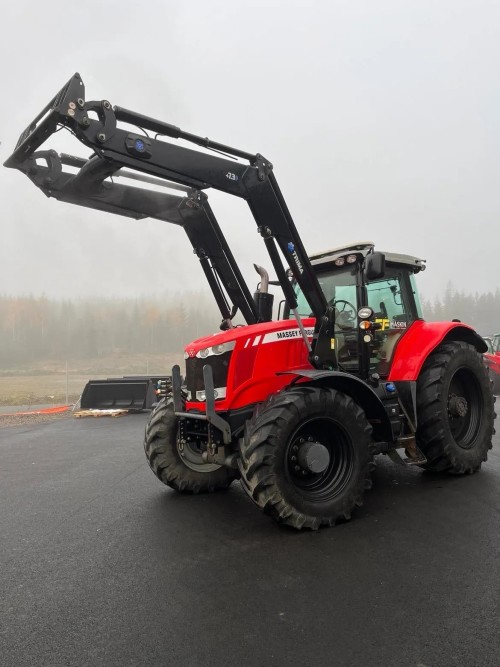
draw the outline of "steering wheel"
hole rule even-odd
[[[355,318],[356,310],[355,306],[349,301],[340,299],[333,302],[333,306],[335,307],[338,312],[336,319],[339,326],[348,327],[352,326],[352,324]],[[343,308],[339,308],[339,304],[343,304]]]

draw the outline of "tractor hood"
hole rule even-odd
[[[233,348],[233,343],[242,342],[245,347],[255,344],[290,339],[302,339],[301,334],[295,319],[290,319],[278,321],[259,323],[260,324],[238,326],[226,331],[220,332],[194,340],[185,347],[184,358],[195,357],[205,357],[215,354],[221,354],[226,346],[228,350],[230,343]],[[315,318],[303,318],[302,321],[309,339],[314,335]]]
[[[205,393],[203,370],[206,365],[211,367],[218,410],[222,411],[240,408],[260,402],[267,393],[277,391],[290,382],[290,377],[281,374],[291,369],[312,368],[308,359],[308,351],[295,320],[283,320],[275,322],[267,322],[239,327],[198,339],[187,346],[185,350],[187,409],[204,409]],[[313,340],[315,318],[305,318],[303,322],[308,339]]]

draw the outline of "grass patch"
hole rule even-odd
[[[108,377],[120,377],[126,375],[169,375],[173,365],[177,363],[183,368],[182,359],[177,355],[139,355],[132,357],[115,355],[90,361],[86,360],[68,362],[68,369],[66,373],[66,361],[51,360],[28,367],[0,370],[0,405],[19,405],[26,406],[40,404],[57,405],[77,402],[87,382],[91,379],[104,379]]]

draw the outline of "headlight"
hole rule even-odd
[[[352,264],[356,262],[357,260],[357,256],[355,255],[348,255],[346,258],[346,260],[348,264]]]
[[[334,263],[337,266],[343,266],[345,263],[345,259],[342,257],[338,258],[337,258]]]
[[[200,350],[194,355],[198,358],[205,359],[208,357],[215,355],[222,355],[227,353],[233,350],[237,342],[233,340],[228,342],[217,344],[211,347],[205,348]]]
[[[214,390],[214,399],[217,400],[226,398],[226,387],[220,387]],[[206,401],[206,393],[203,389],[199,391],[196,391],[195,395],[196,401]]]
[[[363,307],[358,310],[358,318],[362,320],[366,320],[371,318],[374,314],[374,312],[372,308],[368,307]]]

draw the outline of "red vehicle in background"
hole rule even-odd
[[[494,337],[483,337],[489,349],[484,354],[485,362],[489,370],[491,379],[493,383],[493,389],[495,394],[500,393],[500,334],[494,334]]]

